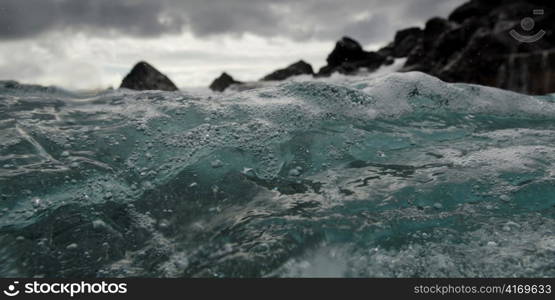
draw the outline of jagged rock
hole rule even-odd
[[[394,44],[392,41],[391,43],[384,47],[380,48],[377,52],[378,53],[385,57],[393,57],[394,55]]]
[[[337,43],[332,53],[328,56],[327,65],[320,69],[317,76],[327,76],[335,72],[346,74],[356,74],[360,68],[367,68],[371,71],[392,62],[392,57],[407,57],[404,67],[401,71],[421,71],[450,82],[462,82],[493,86],[530,94],[542,94],[555,92],[555,84],[553,76],[555,72],[555,1],[549,0],[472,0],[456,8],[447,19],[436,17],[429,20],[423,29],[409,28],[398,31],[393,42],[375,52],[367,52],[353,39],[344,37]],[[525,35],[532,35],[541,30],[546,32],[540,40],[533,43],[519,42],[508,33],[513,30]],[[533,17],[536,26],[528,32],[523,29],[521,21],[526,17]],[[534,16],[533,12],[538,9],[543,9],[543,14]]]
[[[334,49],[327,58],[328,65],[333,67],[338,66],[345,62],[356,61],[364,59],[366,55],[366,53],[358,42],[351,38],[347,37],[343,37],[342,39],[337,42]]]
[[[284,80],[290,77],[300,75],[312,75],[314,74],[312,66],[302,60],[299,61],[283,69],[280,69],[264,77],[261,81],[277,81]]]
[[[446,81],[453,82],[458,82],[473,83],[491,86],[497,86],[498,71],[506,56],[510,54],[511,49],[494,34],[485,28],[481,28],[474,34],[466,47],[457,55],[453,58],[442,68],[436,67],[437,71],[432,73],[436,76]]]
[[[393,44],[393,48],[392,55],[397,58],[406,57],[418,43],[419,39],[421,38],[422,32],[421,28],[414,27],[403,30],[397,32]]]
[[[425,50],[427,57],[418,63],[422,64],[426,64],[427,68],[418,67],[422,70],[436,74],[449,62],[454,61],[459,53],[468,46],[471,39],[475,32],[482,28],[485,24],[482,19],[474,18],[469,18],[463,22],[463,24],[451,28],[437,37],[431,48]],[[414,60],[415,56],[410,58]]]
[[[408,71],[419,71],[428,73],[432,70],[435,63],[434,58],[432,55],[434,53],[435,45],[444,33],[448,31],[450,28],[448,21],[444,19],[435,17],[431,19],[427,22],[419,40],[409,53],[404,68]]]
[[[210,84],[209,88],[214,91],[222,92],[232,85],[237,84],[242,84],[242,82],[234,80],[230,75],[224,72]]]
[[[178,90],[174,83],[166,76],[146,62],[142,61],[135,65],[128,75],[124,78],[120,87],[121,88],[126,88],[136,90],[151,90],[174,91]]]
[[[409,54],[403,71],[415,70],[425,72],[446,81],[472,83],[497,87],[530,94],[542,94],[555,92],[555,85],[551,76],[555,71],[552,60],[555,43],[554,1],[540,0],[501,0],[495,1],[473,0],[456,9],[449,17],[449,23],[442,19],[435,18],[427,22],[422,38]],[[542,39],[533,43],[523,43],[515,39],[508,33],[513,30],[525,35],[532,35],[541,29],[547,33]],[[534,17],[536,29],[527,33],[522,27],[521,20],[526,17]],[[532,15],[534,9],[544,9],[544,14],[537,16]]]
[[[353,39],[348,37],[344,37],[339,41],[337,42],[334,49],[327,58],[327,65],[321,68],[316,76],[328,76],[335,72],[346,74],[355,74],[359,69],[364,68],[370,71],[376,70],[378,68],[387,61],[387,56],[384,55],[378,52],[370,52],[364,51],[359,43]]]
[[[442,35],[448,32],[452,28],[451,24],[445,19],[437,17],[427,20],[423,31],[421,40],[425,49],[429,51],[433,49],[434,45]]]

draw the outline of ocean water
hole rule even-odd
[[[252,90],[219,94],[197,91],[166,92],[114,90],[92,95],[77,94],[59,89],[0,82],[0,276],[42,277],[514,277],[555,277],[555,95],[535,97],[474,85],[445,83],[421,73],[395,73],[381,76],[334,77],[320,80],[302,78],[268,85]]]

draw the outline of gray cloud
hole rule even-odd
[[[377,42],[392,36],[395,30],[408,26],[423,23],[425,19],[437,15],[445,15],[455,6],[464,0],[349,0],[345,1],[329,0],[190,0],[44,0],[0,0],[0,39],[18,39],[32,37],[48,31],[73,31],[99,35],[112,34],[148,37],[189,31],[199,37],[206,37],[222,35],[233,35],[238,36],[249,33],[266,37],[280,36],[297,40],[312,39],[324,40],[335,39],[344,34],[350,34],[366,43]]]
[[[64,30],[87,31],[101,33],[112,30],[120,33],[141,36],[150,36],[165,33],[179,32],[184,24],[184,20],[180,17],[167,11],[163,2],[139,0],[19,0],[0,0],[0,38],[13,39],[31,37],[46,31],[57,30]]]

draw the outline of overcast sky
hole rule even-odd
[[[446,15],[466,0],[159,0],[0,0],[0,80],[13,79],[21,82],[60,86],[72,89],[93,89],[119,86],[122,78],[138,60],[146,60],[168,76],[180,87],[206,86],[224,70],[239,80],[255,80],[272,71],[301,59],[311,63],[316,70],[325,64],[325,59],[340,36],[348,35],[359,41],[368,49],[376,49],[390,42],[397,30],[412,26],[422,26],[429,17]]]

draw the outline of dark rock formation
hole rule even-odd
[[[266,81],[281,81],[293,76],[306,74],[309,75],[313,75],[314,73],[311,65],[301,60],[283,69],[278,70],[268,75],[263,78],[258,82],[242,82],[234,80],[231,76],[224,72],[221,76],[214,80],[209,87],[211,90],[221,92],[231,87],[236,91],[240,91],[247,90],[260,87],[264,85],[263,82]]]
[[[123,80],[120,88],[126,88],[136,90],[151,90],[174,91],[178,90],[174,83],[166,76],[149,64],[143,61],[141,61],[135,65],[131,71]]]
[[[510,54],[510,50],[496,35],[481,27],[473,36],[468,45],[448,60],[446,66],[439,62],[433,67],[432,74],[444,80],[451,82],[460,82],[473,83],[491,86],[496,86],[498,72],[500,67],[506,56]],[[437,56],[439,59],[444,57]],[[430,59],[434,58],[433,54]]]
[[[290,77],[300,75],[312,75],[314,74],[312,66],[302,60],[301,60],[283,69],[280,69],[264,77],[261,81],[277,81],[284,80]]]
[[[437,77],[445,81],[472,83],[497,87],[530,94],[542,94],[555,92],[555,24],[555,1],[549,0],[471,0],[452,11],[447,19],[436,17],[427,21],[423,29],[413,27],[398,31],[392,42],[375,52],[365,51],[358,42],[351,38],[344,37],[336,43],[335,47],[327,58],[327,65],[321,68],[315,76],[329,76],[333,73],[356,74],[362,69],[373,71],[384,65],[393,64],[393,58],[407,58],[402,71],[421,71]],[[264,77],[261,81],[282,80],[294,75],[305,74],[312,74],[311,66],[301,61]],[[510,34],[514,31],[525,36],[531,36],[538,32],[545,33],[540,39],[531,43],[520,41]],[[231,84],[239,83],[223,76],[218,79],[224,82],[219,89],[223,90]],[[528,17],[533,18],[535,27],[527,30],[521,21]]]
[[[427,21],[424,29],[418,41],[408,55],[406,63],[407,70],[426,72],[430,72],[434,63],[431,53],[435,48],[434,46],[437,41],[442,35],[451,28],[447,20],[440,18],[433,18]]]
[[[44,86],[32,84],[25,84],[12,80],[0,80],[0,89],[4,89],[10,91],[16,91],[24,93],[31,93],[35,92],[40,93],[71,93],[55,86]]]
[[[327,58],[327,65],[321,68],[316,76],[328,76],[335,72],[338,72],[344,74],[355,74],[359,69],[364,68],[370,71],[374,71],[387,61],[387,56],[383,55],[384,51],[380,52],[370,52],[364,51],[359,43],[351,38],[347,37],[343,37],[340,41],[337,42],[334,49]]]
[[[394,55],[395,45],[394,47],[394,42],[391,42],[391,43],[384,47],[378,50],[378,51],[376,52],[385,57],[393,57]]]
[[[553,19],[553,3],[548,1],[502,0],[493,1],[473,0],[457,8],[449,17],[449,23],[433,21],[437,24],[427,24],[420,45],[407,58],[405,70],[417,70],[425,72],[449,82],[465,82],[497,87],[530,94],[543,94],[555,91],[555,85],[551,79],[551,75],[555,70],[551,64],[552,52],[555,48],[553,41],[554,24]],[[510,31],[514,30],[523,34],[530,35],[537,31],[526,32],[520,24],[525,17],[535,17],[538,30],[545,30],[547,34],[539,41],[532,43],[523,43],[512,37]],[[536,17],[532,14],[535,9],[543,9],[545,14]],[[526,64],[526,58],[531,61]]]
[[[394,41],[376,52],[367,52],[354,40],[346,37],[339,41],[328,58],[328,64],[319,71],[318,76],[325,76],[335,72],[352,75],[362,68],[367,68],[371,71],[391,62],[393,58],[406,57],[405,65],[401,71],[421,71],[437,77],[445,81],[472,83],[497,87],[530,94],[542,94],[555,92],[555,61],[555,1],[549,0],[471,0],[454,10],[447,19],[435,17],[429,20],[423,29],[410,28],[399,31],[395,36]],[[545,35],[540,40],[530,43],[519,41],[509,34],[513,30],[524,36],[531,36],[540,31],[545,31]],[[533,18],[535,27],[531,30],[526,30],[522,24],[522,20],[527,17]],[[534,10],[542,10],[543,14],[534,14]]]
[[[420,28],[415,27],[409,28],[404,30],[398,31],[395,36],[392,49],[392,56],[398,58],[402,57],[406,57],[418,43],[422,35],[422,31]]]
[[[348,37],[344,37],[336,43],[335,47],[332,51],[327,58],[327,62],[329,66],[336,66],[340,65],[345,62],[349,62],[358,61],[364,59],[366,55],[366,53],[358,42]]]
[[[237,81],[233,79],[234,78],[224,72],[210,84],[209,88],[214,91],[221,92],[222,92],[230,86],[236,84],[242,84],[242,82]]]

